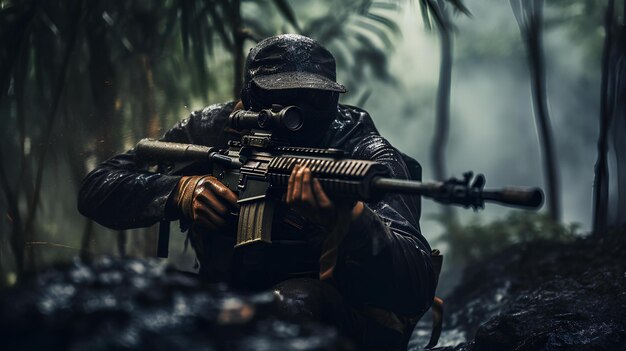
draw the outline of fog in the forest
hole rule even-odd
[[[539,186],[544,187],[540,153],[530,94],[529,75],[523,44],[509,3],[502,1],[483,1],[469,4],[473,17],[456,16],[455,58],[453,72],[450,131],[446,155],[449,174],[459,177],[467,170],[485,173],[488,187],[499,187],[512,185]],[[585,62],[587,54],[566,24],[553,29],[547,28],[544,43],[548,77],[548,95],[561,182],[564,223],[579,223],[584,231],[590,230],[593,174],[596,152],[600,66],[599,57],[592,67]],[[438,78],[439,50],[437,32],[426,32],[415,11],[408,10],[398,16],[402,29],[402,37],[390,61],[392,74],[397,80],[397,85],[374,83],[371,96],[364,106],[372,115],[382,135],[386,136],[396,147],[419,160],[423,167],[425,180],[431,180],[429,152],[433,134],[435,97]],[[422,230],[431,238],[442,229],[432,217],[439,211],[439,205],[423,199]],[[486,220],[505,215],[511,209],[487,203],[485,209],[476,214]],[[467,220],[474,216],[471,210],[460,210],[463,219]]]

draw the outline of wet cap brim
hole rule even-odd
[[[296,71],[292,72],[284,72],[259,76],[252,78],[253,82],[263,89],[268,90],[297,89],[313,89],[338,92],[343,93],[347,91],[345,87],[325,77],[309,72],[301,72]]]

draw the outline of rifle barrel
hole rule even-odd
[[[375,192],[386,193],[405,193],[417,195],[421,195],[429,197],[442,190],[443,183],[437,182],[431,182],[427,183],[400,179],[378,177],[372,180],[372,186]]]
[[[453,192],[449,194],[445,183],[441,182],[429,182],[425,183],[414,181],[380,177],[372,180],[372,185],[375,191],[382,193],[404,193],[424,196],[439,201],[443,200],[447,203],[460,203],[454,199],[458,195]],[[509,187],[500,189],[474,190],[470,192],[470,196],[477,199],[481,204],[484,201],[495,202],[506,205],[530,208],[539,208],[543,202],[543,192],[538,188]],[[464,191],[459,194],[459,196],[467,195]]]

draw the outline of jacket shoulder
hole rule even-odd
[[[229,116],[235,105],[235,101],[227,102],[210,105],[200,110],[193,111],[188,117],[180,121],[164,134],[163,139],[169,141],[190,143],[204,145],[215,145],[225,141],[223,140]]]
[[[350,120],[357,124],[362,128],[370,132],[375,132],[375,134],[379,134],[377,129],[372,119],[370,114],[365,110],[356,106],[351,105],[339,104],[338,107],[338,112],[344,120]]]
[[[369,113],[363,109],[349,105],[339,104],[335,119],[331,124],[329,128],[327,146],[342,149],[348,151],[352,151],[359,142],[361,140],[366,137],[379,134]]]

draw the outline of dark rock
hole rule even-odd
[[[224,286],[207,286],[192,275],[174,270],[153,260],[115,259],[104,257],[88,265],[77,260],[71,266],[48,271],[37,276],[30,282],[0,292],[0,345],[9,350],[54,349],[89,350],[132,349],[168,350],[333,350],[343,345],[335,330],[322,325],[298,325],[276,319],[271,313],[274,296],[271,292],[246,294],[233,292]]]
[[[436,350],[620,350],[626,345],[626,233],[617,233],[600,238],[588,238],[569,243],[537,242],[514,246],[467,269],[462,282],[446,300],[447,314],[441,339],[449,345],[451,340],[457,340],[457,347],[441,347]],[[466,341],[459,344],[458,335],[462,335]]]

